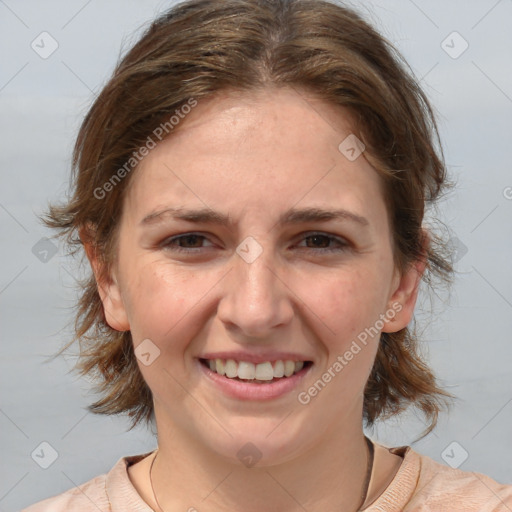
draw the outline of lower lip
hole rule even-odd
[[[214,372],[204,365],[198,360],[196,360],[198,365],[207,378],[209,378],[222,392],[231,397],[243,400],[269,400],[277,398],[286,394],[297,388],[299,384],[312,367],[311,364],[289,377],[284,377],[278,380],[271,382],[258,384],[254,383],[244,382],[222,376]]]

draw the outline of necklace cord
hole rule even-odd
[[[363,483],[363,487],[362,498],[361,502],[357,509],[357,512],[360,512],[367,498],[368,491],[371,478],[373,470],[374,458],[374,446],[372,441],[365,435],[365,440],[367,444],[368,448],[367,463],[367,469],[365,479]],[[154,462],[155,462],[158,451],[158,447],[155,451],[155,454],[151,463],[149,473],[149,478],[154,501],[157,505],[160,512],[164,512],[158,501],[153,485],[152,476],[152,471]]]
[[[366,475],[365,480],[363,484],[363,490],[361,503],[357,509],[357,512],[361,511],[367,498],[369,487],[370,482],[373,471],[374,459],[374,446],[372,441],[365,435],[365,440],[367,444],[368,448],[368,458]]]
[[[155,451],[155,454],[151,463],[149,472],[149,476],[151,488],[153,496],[153,498],[158,507],[159,511],[160,512],[164,512],[159,503],[153,486],[152,477],[152,471],[154,462],[155,462],[158,451],[158,447]]]

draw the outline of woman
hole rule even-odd
[[[445,166],[436,145],[437,129],[428,101],[386,41],[350,9],[319,0],[195,0],[181,3],[157,19],[121,62],[86,116],[76,141],[74,195],[66,205],[52,208],[46,222],[87,254],[93,273],[80,298],[76,333],[83,349],[79,368],[83,374],[95,374],[102,397],[90,409],[100,414],[130,414],[134,424],[156,420],[159,448],[152,453],[120,459],[113,469],[77,488],[24,509],[30,512],[69,510],[245,511],[366,511],[430,510],[499,511],[512,508],[512,489],[485,476],[445,467],[407,447],[387,448],[366,438],[362,428],[414,405],[424,413],[430,433],[450,395],[437,386],[434,375],[417,353],[417,341],[409,328],[420,282],[437,276],[447,280],[452,270],[435,235],[421,227],[426,205],[434,202],[446,185]]]

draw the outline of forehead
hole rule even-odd
[[[299,201],[312,200],[317,205],[323,202],[361,210],[370,196],[380,196],[380,178],[363,155],[351,162],[338,146],[352,134],[352,118],[346,109],[329,104],[307,93],[291,88],[280,88],[247,93],[227,93],[203,100],[183,119],[175,132],[156,147],[141,162],[135,172],[127,198],[127,208],[139,215],[151,209],[186,202],[195,206],[240,209],[256,211],[278,211],[280,206],[288,208]]]
[[[188,114],[183,119],[166,142],[173,143],[177,150],[180,141],[186,140],[187,147],[194,146],[211,154],[226,150],[227,145],[237,143],[229,147],[232,158],[262,146],[268,150],[269,156],[276,156],[280,147],[287,149],[290,145],[300,148],[303,155],[322,146],[336,149],[342,137],[351,133],[352,115],[348,109],[328,103],[309,92],[302,89],[287,87],[271,87],[266,89],[251,91],[226,91],[198,101],[198,106]]]

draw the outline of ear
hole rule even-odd
[[[404,272],[400,274],[397,269],[393,282],[392,294],[388,301],[382,332],[396,332],[406,327],[412,319],[420,285],[422,276],[426,268],[427,263],[428,249],[430,243],[430,239],[427,232],[423,230],[422,257],[412,262]]]
[[[115,275],[107,275],[104,265],[98,254],[97,247],[92,241],[90,234],[90,230],[84,228],[80,230],[80,236],[87,256],[94,274],[98,290],[103,306],[105,318],[109,326],[113,329],[119,331],[128,331],[130,328],[126,311]]]

